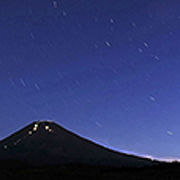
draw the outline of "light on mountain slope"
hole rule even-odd
[[[49,126],[45,126],[45,130],[49,130],[51,128]]]
[[[31,135],[32,135],[32,131],[29,131],[28,134]]]

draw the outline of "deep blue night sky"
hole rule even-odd
[[[0,140],[35,120],[51,119],[76,133],[117,150],[161,158],[180,158],[180,39],[180,4],[178,0],[155,1],[149,0],[85,0],[12,0],[8,0],[0,2],[0,123]]]

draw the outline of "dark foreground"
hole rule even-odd
[[[100,167],[84,165],[67,165],[52,167],[33,167],[27,166],[23,164],[8,162],[2,162],[0,168],[0,180],[19,179],[19,180],[23,179],[28,180],[37,180],[41,179],[44,180],[79,180],[83,179],[83,180],[87,179],[110,180],[117,180],[115,179],[124,180],[180,180],[180,164],[178,163],[161,164],[153,167],[135,168],[120,168],[104,167]]]

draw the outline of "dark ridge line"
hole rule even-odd
[[[32,129],[32,127],[36,124],[43,124],[48,123],[49,125],[52,124],[57,127],[61,129],[63,131],[79,139],[96,146],[96,147],[101,148],[102,148],[102,149],[115,154],[118,155],[134,158],[138,158],[140,160],[146,160],[150,162],[155,162],[159,163],[159,161],[154,159],[155,160],[153,160],[149,158],[144,157],[132,154],[129,154],[122,152],[111,149],[97,143],[83,137],[73,132],[68,130],[62,126],[58,124],[53,121],[44,120],[40,121],[42,120],[36,120],[38,121],[34,121],[28,125],[27,125],[23,128],[19,130],[14,133],[13,133],[2,140],[1,139],[0,144],[4,144],[5,142],[6,141],[17,135],[22,132],[27,130],[28,133],[28,130]]]

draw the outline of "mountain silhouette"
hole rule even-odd
[[[0,160],[12,160],[25,162],[32,165],[41,166],[53,165],[76,164],[83,164],[96,165],[124,167],[141,167],[145,166],[154,165],[156,162],[143,158],[114,151],[106,148],[83,138],[69,131],[55,123],[50,121],[36,121],[1,141],[0,142]]]

